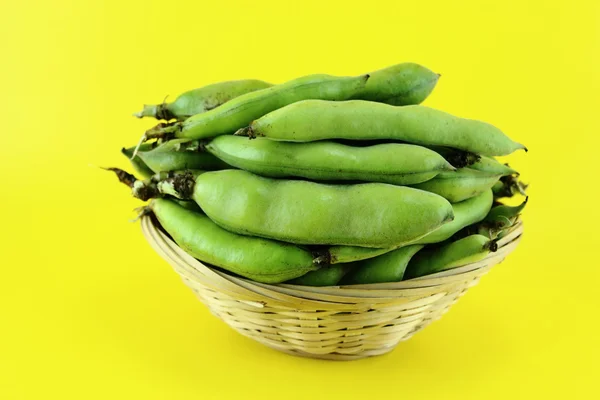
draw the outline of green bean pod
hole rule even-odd
[[[336,265],[325,266],[317,270],[309,272],[302,276],[285,283],[306,286],[333,286],[337,285],[347,272],[352,268],[352,264],[338,264]]]
[[[436,248],[425,248],[414,256],[410,261],[406,270],[405,275],[406,279],[410,279],[438,272],[455,268],[479,261],[486,257],[489,253],[497,250],[496,242],[482,235],[472,235],[467,237]]]
[[[492,205],[493,199],[493,195],[489,189],[479,195],[457,203],[452,204],[454,220],[441,226],[440,228],[413,242],[412,244],[429,244],[441,242],[450,238],[462,229],[468,226],[483,220],[488,214]],[[347,246],[332,246],[328,249],[331,264],[342,263],[348,263],[377,257],[389,252],[393,251],[395,247],[381,249]]]
[[[483,220],[488,214],[491,208],[493,201],[493,194],[489,188],[482,193],[463,201],[452,204],[455,217],[454,220],[444,225],[439,229],[414,242],[414,244],[428,244],[439,243],[452,237],[455,233],[468,226]]]
[[[452,165],[457,168],[461,168],[468,167],[472,169],[493,174],[497,174],[503,176],[518,174],[518,172],[510,167],[506,164],[502,164],[492,157],[484,156],[452,148],[440,146],[426,146],[441,155]]]
[[[410,245],[392,251],[388,253],[369,259],[353,263],[353,268],[350,272],[343,280],[342,284],[369,284],[374,283],[397,282],[402,280],[408,264],[412,257],[425,246],[423,245]]]
[[[496,174],[502,176],[506,176],[515,174],[519,173],[506,164],[502,164],[492,157],[480,156],[480,159],[468,167],[472,169],[492,174]]]
[[[478,223],[464,229],[464,231],[459,232],[456,236],[457,239],[463,237],[475,234],[482,235],[490,239],[497,239],[501,233],[508,230],[513,224],[515,220],[512,220],[505,217],[500,216],[494,223],[482,222]]]
[[[428,181],[410,186],[423,190],[435,193],[445,198],[452,203],[456,203],[478,195],[490,189],[499,179],[501,175],[496,175],[466,168],[463,168],[456,171],[439,173],[435,178]]]
[[[182,122],[163,127],[146,132],[146,138],[172,136],[179,138],[197,139],[208,138],[226,134],[230,134],[268,113],[292,103],[306,99],[345,100],[359,93],[364,87],[369,78],[368,74],[355,77],[336,77],[328,75],[310,75],[264,89],[241,95],[212,110],[191,117]]]
[[[492,187],[492,192],[499,197],[511,197],[515,194],[514,193],[504,185],[506,184],[500,180],[499,181],[495,183]]]
[[[292,279],[319,268],[313,261],[313,254],[296,246],[271,240],[240,235],[228,231],[218,226],[205,216],[186,209],[167,199],[153,199],[149,206],[162,226],[180,247],[194,257],[206,262],[255,281],[267,283],[277,283]]]
[[[340,245],[335,246],[331,246],[327,249],[330,256],[330,264],[338,264],[351,263],[376,257],[394,250],[398,246],[394,246],[385,248],[376,248]]]
[[[422,145],[448,146],[471,152],[491,156],[506,155],[526,147],[513,141],[496,127],[485,122],[462,118],[428,107],[417,105],[398,107],[380,103],[356,100],[337,102],[318,100],[307,100],[294,103],[274,111],[252,122],[249,127],[240,130],[235,134],[253,137],[266,137],[274,140],[300,142],[334,139],[363,140],[392,139]]]
[[[528,198],[526,198],[524,202],[517,206],[497,205],[492,208],[483,220],[465,227],[465,228],[458,232],[453,237],[454,240],[476,234],[485,236],[491,239],[500,239],[514,225],[519,218],[520,214],[527,204]]]
[[[356,147],[327,141],[303,143],[278,142],[263,138],[252,140],[237,136],[225,135],[213,139],[204,147],[208,152],[230,165],[267,177],[301,177],[313,180],[322,180],[329,181],[346,180],[388,183],[398,185],[416,184],[433,178],[442,171],[451,171],[455,169],[444,158],[435,152],[426,148],[414,145],[392,143],[361,147]]]
[[[140,159],[137,154],[134,158],[133,155],[136,147],[131,147],[129,148],[122,148],[121,153],[126,156],[137,174],[141,175],[144,178],[148,178],[155,173]],[[143,151],[148,151],[152,149],[154,145],[153,143],[143,143],[138,150]]]
[[[186,210],[192,211],[196,213],[200,213],[203,214],[203,212],[199,206],[193,201],[189,200],[184,200],[173,198],[174,199],[169,199],[183,208],[188,209]]]
[[[514,222],[514,221],[520,214],[528,203],[528,196],[521,204],[515,206],[510,206],[502,204],[493,207],[485,218],[483,222],[490,223],[501,222],[507,219]]]
[[[185,199],[193,198],[211,219],[223,227],[237,233],[275,239],[300,244],[326,244],[384,248],[414,241],[437,229],[453,219],[452,206],[443,198],[434,194],[406,187],[377,183],[367,183],[348,185],[329,185],[300,180],[280,180],[261,177],[242,170],[224,170],[203,173],[196,178],[190,177],[184,179],[177,176],[158,183],[157,187],[161,192]]]
[[[369,73],[370,77],[366,84],[364,89],[354,98],[385,103],[393,105],[400,106],[415,104],[419,104],[425,100],[434,89],[440,76],[428,69],[418,64],[406,62],[398,64]]]
[[[182,120],[191,116],[205,112],[215,108],[238,96],[258,90],[267,88],[274,85],[260,80],[250,79],[245,80],[235,80],[216,83],[182,93],[172,103],[164,103],[152,105],[144,105],[143,110],[133,115],[139,118],[148,117],[167,120],[175,119]]]
[[[202,149],[198,142],[190,142],[185,139],[176,139],[164,143],[148,151],[138,151],[136,158],[141,159],[153,172],[174,171],[190,169],[213,170],[231,168],[230,166]]]

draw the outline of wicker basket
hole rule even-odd
[[[483,275],[515,249],[522,235],[522,222],[517,223],[511,232],[499,241],[499,249],[480,262],[415,279],[394,283],[325,287],[309,287],[284,284],[264,284],[237,277],[206,266],[186,253],[162,231],[153,218],[146,216],[142,218],[142,230],[150,244],[175,270],[211,312],[240,333],[273,348],[293,355],[334,360],[350,360],[379,355],[389,352],[401,341],[406,340],[433,321],[441,317],[470,287],[475,285]]]

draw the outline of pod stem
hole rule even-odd
[[[153,138],[160,139],[169,139],[174,137],[176,133],[180,132],[182,130],[183,126],[181,122],[174,122],[172,123],[159,123],[154,127],[146,131],[144,135],[145,136],[145,140],[149,140]]]
[[[209,140],[193,140],[188,142],[180,144],[177,150],[177,151],[192,152],[203,152],[205,151],[205,147],[209,142]]]
[[[132,115],[138,118],[148,117],[152,117],[160,120],[165,120],[167,121],[178,118],[168,109],[169,103],[163,103],[155,105],[144,105],[142,110]]]
[[[440,154],[445,160],[451,164],[456,168],[462,168],[467,167],[479,161],[481,158],[479,155],[472,152],[467,151],[448,147],[444,146],[425,146]]]
[[[497,241],[498,240],[494,239],[492,240],[491,240],[487,243],[484,245],[484,249],[488,250],[491,252],[496,252],[498,249]]]
[[[191,199],[194,191],[195,181],[195,175],[190,171],[186,171],[181,173],[177,173],[167,178],[156,183],[156,187],[160,193],[170,195],[183,200]]]
[[[510,175],[500,177],[500,181],[503,186],[497,190],[494,190],[494,197],[498,198],[507,197],[512,197],[518,193],[523,196],[527,196],[526,190],[529,185],[522,182],[518,180],[516,176]]]
[[[526,190],[528,188],[529,184],[525,184],[515,179],[515,190],[519,192],[522,195],[527,197]]]
[[[481,157],[475,153],[464,151],[457,151],[447,157],[447,161],[455,167],[458,168],[462,168],[467,167],[474,164],[479,161]]]
[[[159,112],[158,108],[159,109],[160,105],[146,105],[145,103],[142,110],[133,114],[133,116],[138,117],[136,118],[152,117],[156,118]]]
[[[159,123],[154,127],[146,131],[141,137],[135,148],[131,157],[132,161],[135,158],[142,144],[147,141],[153,139],[157,139],[157,143],[159,144],[174,137],[176,132],[181,131],[183,125],[179,122],[175,122],[171,123]]]
[[[246,136],[250,138],[251,139],[253,139],[257,137],[256,133],[252,127],[250,126],[248,126],[237,130],[234,134],[236,136]]]
[[[516,189],[524,185],[518,180],[517,176],[513,175],[506,175],[508,176],[501,177],[500,180],[508,186],[512,188]]]
[[[481,222],[478,229],[477,233],[488,237],[491,239],[495,239],[502,230],[510,228],[512,224],[511,220],[505,217],[496,220],[492,222]]]
[[[134,175],[127,172],[121,169],[117,168],[109,167],[110,168],[100,167],[101,168],[105,170],[114,172],[119,180],[119,182],[120,182],[131,188],[133,188],[134,184],[137,180],[137,179]]]
[[[150,198],[159,197],[160,193],[155,183],[151,180],[143,181],[138,179],[133,175],[121,169],[117,168],[102,168],[106,170],[114,172],[117,176],[120,182],[131,188],[133,196],[143,201],[149,200]]]
[[[324,266],[330,265],[331,263],[332,256],[328,249],[325,249],[321,250],[315,250],[312,252],[313,258],[313,264],[314,264],[321,267]]]

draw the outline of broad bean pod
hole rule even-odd
[[[398,107],[380,103],[358,100],[344,101],[307,100],[294,103],[274,111],[254,121],[247,127],[239,130],[235,134],[253,137],[265,137],[275,140],[301,142],[334,139],[365,140],[390,139],[422,145],[446,146],[483,155],[494,156],[507,155],[519,149],[526,149],[523,145],[513,141],[496,127],[485,122],[457,117],[448,113],[425,106],[417,105]]]
[[[419,104],[425,100],[433,90],[437,83],[440,75],[435,73],[421,65],[407,62],[398,64],[369,73],[370,77],[364,88],[358,95],[352,98],[380,102],[400,106],[415,104]]]
[[[415,254],[425,246],[423,245],[409,245],[376,257],[354,263],[350,263],[354,266],[349,273],[343,279],[342,284],[369,284],[374,283],[397,282],[402,280],[409,261]]]
[[[407,187],[378,183],[367,183],[347,185],[323,184],[299,180],[280,180],[261,177],[242,170],[224,170],[203,173],[195,178],[191,176],[177,176],[158,183],[157,187],[160,191],[183,199],[192,198],[214,222],[233,232],[301,244],[322,245],[326,244],[384,248],[414,241],[437,229],[454,219],[452,207],[446,200],[435,194]]]
[[[431,180],[410,186],[423,190],[435,193],[445,198],[452,203],[457,203],[478,195],[492,188],[493,185],[498,182],[500,175],[492,174],[466,168],[462,168],[455,171],[441,173]]]
[[[272,111],[298,101],[308,99],[345,100],[360,92],[364,87],[370,76],[366,75],[355,77],[336,77],[328,75],[310,75],[264,89],[241,95],[210,111],[192,116],[184,121],[150,130],[146,132],[146,139],[154,137],[170,137],[194,139],[208,138],[226,134],[230,134],[247,125],[252,121]]]
[[[221,228],[204,215],[189,210],[167,199],[153,199],[148,205],[162,226],[179,246],[195,258],[258,282],[271,283],[279,283],[302,275],[321,267],[313,262],[313,256],[310,252],[293,245],[266,239],[239,235]]]
[[[300,277],[294,279],[286,283],[305,286],[336,286],[344,276],[354,266],[349,263],[347,264],[340,264],[325,266],[315,271],[311,271]]]
[[[477,234],[434,248],[425,248],[416,254],[410,261],[405,273],[406,280],[446,270],[455,268],[475,262],[484,258],[491,252],[495,252],[497,248],[496,242],[482,235]]]
[[[155,172],[147,166],[137,155],[137,153],[134,157],[135,147],[128,148],[122,148],[121,153],[127,157],[135,172],[142,176],[144,178],[149,178]],[[152,149],[155,143],[143,143],[138,150],[141,151],[148,151]]]
[[[206,150],[229,165],[268,177],[301,177],[319,181],[340,181],[345,180],[388,183],[398,185],[416,184],[433,178],[442,171],[451,171],[456,169],[436,152],[417,145],[390,143],[361,147],[357,147],[326,141],[303,143],[278,142],[263,138],[252,140],[237,136],[225,135],[213,139],[204,146]]]
[[[479,195],[457,203],[452,204],[454,217],[453,221],[443,225],[438,229],[410,244],[429,244],[441,242],[450,238],[455,234],[466,227],[483,220],[488,214],[493,202],[493,196],[490,189]],[[331,264],[342,263],[348,263],[377,257],[394,250],[394,247],[383,249],[347,246],[332,246],[328,249]]]
[[[230,168],[229,165],[209,153],[203,151],[200,145],[196,142],[190,142],[185,139],[176,139],[164,143],[148,151],[138,151],[135,158],[139,158],[149,168],[155,172],[186,170],[187,169],[216,170]]]
[[[134,114],[137,118],[149,117],[153,117],[157,119],[169,120],[174,119],[182,120],[194,115],[208,111],[217,107],[238,96],[258,90],[267,88],[274,85],[260,80],[252,79],[246,79],[244,80],[238,80],[226,81],[212,84],[185,92],[178,96],[173,102],[150,105],[144,105],[143,110]]]

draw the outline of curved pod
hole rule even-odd
[[[497,247],[495,242],[482,235],[475,234],[437,248],[426,248],[415,255],[408,265],[405,275],[408,279],[422,276],[454,268],[481,260],[491,252],[496,251]]]
[[[299,142],[334,139],[363,140],[392,139],[422,145],[446,146],[489,156],[506,155],[526,147],[513,141],[496,127],[485,122],[457,117],[442,111],[419,105],[399,107],[373,102],[357,100],[338,102],[318,100],[304,100],[287,106],[272,112],[255,121],[247,128],[239,131],[238,135],[261,136],[276,140]]]
[[[433,178],[442,171],[455,170],[444,158],[432,150],[416,145],[390,143],[361,147],[356,147],[328,141],[305,143],[278,142],[263,138],[252,140],[237,136],[224,135],[216,138],[205,145],[207,151],[228,164],[263,176],[274,177],[301,177],[313,180],[352,180],[372,182],[380,182],[401,185],[416,184]]]
[[[181,120],[213,109],[241,95],[273,86],[272,84],[260,80],[252,79],[243,79],[220,82],[187,91],[178,96],[173,102],[150,105],[145,105],[142,111],[134,114],[137,118],[150,117],[167,120],[176,119]]]
[[[479,195],[464,201],[452,204],[454,220],[441,226],[440,228],[413,242],[410,244],[429,244],[441,242],[448,239],[461,230],[466,227],[481,221],[487,216],[493,202],[493,195],[490,189]],[[394,247],[381,249],[349,246],[332,246],[328,249],[330,256],[330,261],[332,264],[339,263],[349,263],[373,258],[392,251],[396,248]]]
[[[434,178],[426,182],[412,185],[412,187],[438,194],[452,203],[460,202],[478,195],[492,188],[500,179],[500,175],[491,175],[488,173],[465,168],[450,172],[443,172],[439,174]]]
[[[434,194],[406,187],[377,183],[369,183],[350,185],[328,185],[298,180],[279,180],[261,177],[242,170],[225,170],[204,173],[197,177],[191,196],[211,219],[227,229],[238,233],[269,238],[301,244],[338,244],[380,248],[394,246],[416,240],[454,219],[452,207],[445,199]]]
[[[313,263],[313,257],[311,253],[292,245],[266,239],[237,235],[218,226],[207,217],[203,215],[189,210],[169,200],[163,199],[153,199],[149,206],[162,226],[180,247],[194,257],[232,272],[259,282],[270,283],[282,282],[305,274],[320,267]]]

